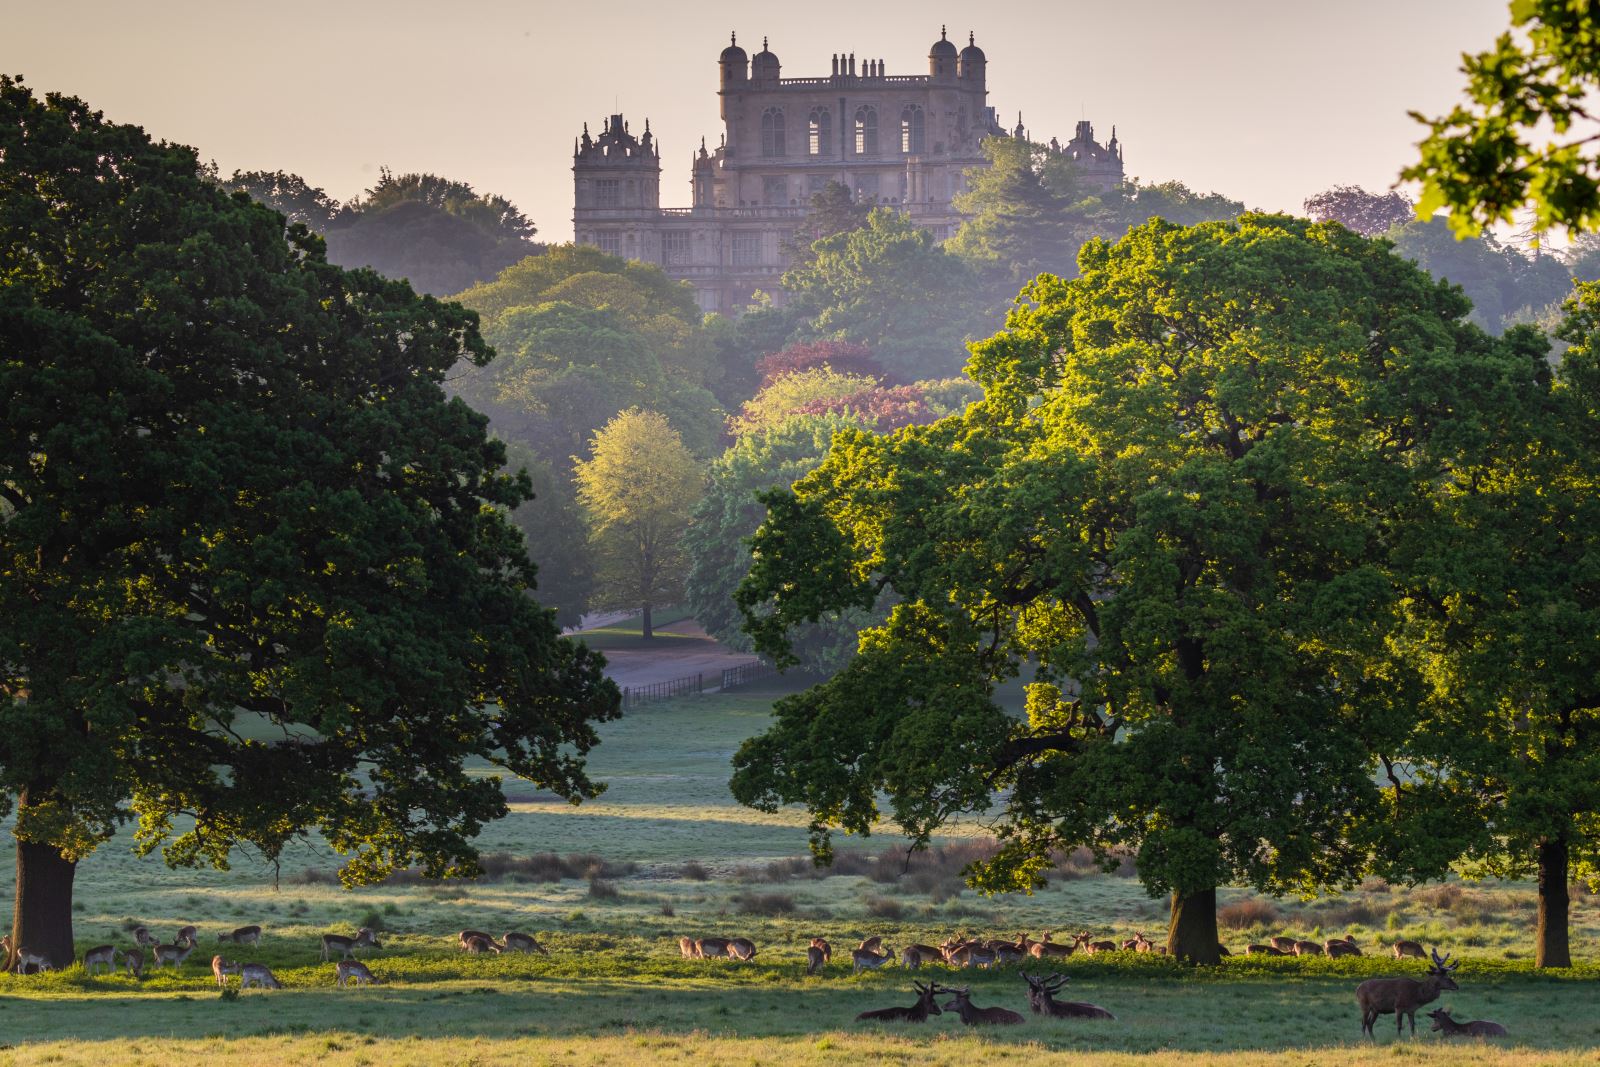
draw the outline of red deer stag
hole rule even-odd
[[[1401,1031],[1403,1020],[1408,1017],[1411,1025],[1411,1033],[1415,1034],[1415,1013],[1418,1007],[1436,999],[1441,991],[1457,991],[1459,987],[1452,976],[1459,963],[1448,964],[1449,956],[1440,957],[1436,950],[1431,950],[1432,964],[1426,976],[1420,980],[1406,977],[1369,979],[1357,987],[1356,994],[1362,1013],[1362,1026],[1364,1035],[1375,1037],[1372,1029],[1378,1017],[1387,1014],[1396,1015],[1397,1036]]]
[[[1083,1002],[1057,1001],[1054,996],[1068,979],[1063,975],[1053,974],[1046,978],[1040,978],[1019,970],[1020,974],[1028,984],[1030,1007],[1035,1013],[1057,1018],[1071,1018],[1115,1020],[1115,1016],[1107,1010],[1091,1003]]]
[[[1433,1021],[1432,1032],[1443,1031],[1445,1037],[1501,1037],[1508,1036],[1508,1031],[1502,1024],[1481,1020],[1462,1023],[1454,1020],[1449,1009],[1440,1008],[1427,1014]]]
[[[943,1006],[946,1011],[955,1011],[960,1017],[965,1025],[1011,1025],[1023,1023],[1024,1019],[1020,1014],[1005,1008],[996,1006],[983,1008],[975,1007],[970,1000],[970,986],[966,987],[949,987],[942,990],[953,996],[953,1000]]]
[[[857,1021],[902,1022],[923,1023],[932,1015],[943,1014],[934,998],[937,993],[945,991],[932,982],[925,986],[921,982],[912,982],[918,994],[918,1002],[910,1007],[893,1007],[864,1011],[856,1017]]]

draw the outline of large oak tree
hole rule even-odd
[[[500,473],[505,456],[479,416],[440,387],[453,364],[490,358],[471,313],[365,271],[345,271],[326,263],[321,240],[262,206],[203,181],[193,149],[158,143],[68,97],[37,98],[20,81],[0,77],[0,648],[0,804],[16,813],[17,875],[13,938],[61,967],[72,961],[72,886],[76,865],[133,817],[141,852],[163,847],[169,864],[226,866],[235,848],[250,847],[272,862],[296,836],[315,831],[348,859],[342,877],[355,884],[412,863],[437,876],[476,870],[473,835],[507,810],[499,776],[468,773],[468,760],[482,760],[576,801],[598,792],[583,769],[595,722],[615,715],[619,699],[595,655],[560,638],[551,616],[530,595],[536,576],[505,513],[527,496],[527,481]]]
[[[799,801],[812,812],[814,847],[826,857],[831,831],[869,832],[886,793],[894,822],[921,843],[952,815],[997,807],[1001,854],[973,873],[980,889],[1037,886],[1056,849],[1134,850],[1147,889],[1171,895],[1170,950],[1193,961],[1216,960],[1215,888],[1240,881],[1277,894],[1348,884],[1368,867],[1377,837],[1396,831],[1392,801],[1374,775],[1410,738],[1423,683],[1389,647],[1405,586],[1395,571],[1395,534],[1462,453],[1485,445],[1485,412],[1506,406],[1533,377],[1532,362],[1464,321],[1468,302],[1392,252],[1337,225],[1248,215],[1184,229],[1155,219],[1113,245],[1093,240],[1081,254],[1079,279],[1038,278],[1002,333],[975,347],[969,369],[987,396],[963,415],[883,437],[842,431],[821,467],[789,491],[772,492],[740,598],[759,648],[781,659],[789,630],[826,614],[899,598],[886,623],[863,633],[859,655],[835,679],[778,703],[776,724],[736,754],[735,796],[762,809]],[[993,699],[998,682],[1030,670],[1025,717],[1010,714]]]

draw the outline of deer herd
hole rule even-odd
[[[989,968],[1062,959],[1080,951],[1087,955],[1110,952],[1165,953],[1141,933],[1125,941],[1096,940],[1086,931],[1073,934],[1068,942],[1055,942],[1047,931],[1038,941],[1020,933],[1015,940],[953,937],[938,945],[910,944],[897,951],[880,936],[868,937],[849,951],[852,975],[896,964],[909,971],[937,965],[952,969]],[[1436,1000],[1442,992],[1459,990],[1453,974],[1460,965],[1414,941],[1400,940],[1389,947],[1395,959],[1420,958],[1430,962],[1425,976],[1372,978],[1356,987],[1364,1036],[1374,1037],[1377,1018],[1394,1014],[1399,1035],[1408,1022],[1414,1035],[1416,1009]],[[133,946],[98,945],[85,951],[81,965],[87,974],[125,972],[142,980],[147,958],[156,969],[169,966],[178,973],[198,945],[198,930],[193,925],[181,927],[166,945],[142,925],[131,930]],[[1012,1025],[1024,1022],[1022,1014],[1000,1006],[978,1007],[970,1000],[970,987],[913,981],[917,1003],[860,1012],[858,1021],[925,1022],[931,1016],[953,1011],[967,1025]],[[353,936],[325,934],[320,937],[321,962],[333,962],[337,986],[383,984],[356,956],[359,949],[383,949],[374,929],[363,927]],[[1116,1020],[1110,1011],[1093,1003],[1055,1000],[1068,978],[1062,974],[1032,975],[1018,966],[1032,1012],[1048,1018]],[[471,955],[514,953],[550,955],[533,934],[509,931],[500,937],[470,928],[457,934],[456,948]],[[1317,942],[1284,936],[1246,947],[1245,955],[1318,955],[1334,957],[1363,955],[1353,938],[1335,938]],[[754,960],[758,947],[747,937],[684,937],[677,942],[683,958]],[[231,976],[239,977],[239,988],[282,989],[282,985],[266,965],[228,959],[219,952],[210,961],[217,986],[227,989]],[[1448,1037],[1506,1037],[1506,1027],[1490,1021],[1458,1022],[1446,1008],[1429,1012],[1433,1031]],[[53,969],[44,956],[0,937],[0,957],[15,960],[11,969],[19,974]],[[823,937],[812,937],[806,948],[806,975],[823,975],[832,961],[832,945]],[[216,935],[216,944],[260,945],[262,928],[254,924]],[[941,1007],[936,997],[950,997]]]

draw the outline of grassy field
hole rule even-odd
[[[127,839],[112,842],[80,866],[76,902],[79,945],[128,941],[127,928],[143,922],[168,937],[181,923],[199,923],[206,940],[179,976],[88,978],[79,971],[0,979],[1,1063],[140,1063],[225,1055],[229,1063],[432,1064],[656,1062],[836,1064],[856,1060],[934,1064],[1011,1059],[1101,1064],[1396,1062],[1600,1064],[1600,970],[1588,965],[1558,978],[1529,971],[1533,894],[1528,886],[1448,884],[1413,891],[1376,882],[1319,903],[1267,902],[1241,890],[1224,893],[1225,941],[1235,946],[1284,931],[1311,938],[1350,931],[1369,949],[1400,936],[1421,938],[1464,956],[1460,991],[1443,999],[1462,1018],[1493,1018],[1511,1028],[1509,1047],[1443,1046],[1425,1028],[1399,1048],[1381,1020],[1377,1048],[1362,1042],[1352,989],[1363,976],[1405,970],[1392,960],[1231,960],[1222,968],[1190,974],[1153,957],[1068,959],[1069,995],[1110,1007],[1116,1023],[1029,1020],[1017,1028],[973,1034],[949,1014],[911,1031],[852,1022],[861,1009],[911,1001],[910,976],[896,969],[849,977],[847,952],[823,979],[803,975],[804,942],[817,933],[844,947],[873,932],[897,946],[965,931],[996,934],[1087,929],[1103,936],[1161,935],[1165,909],[1127,876],[1098,873],[1078,857],[1064,863],[1049,888],[1030,897],[987,900],[962,889],[954,872],[984,838],[979,825],[953,827],[940,856],[902,872],[901,841],[875,838],[840,864],[847,873],[820,877],[804,863],[805,819],[799,811],[766,816],[737,807],[727,793],[728,760],[738,741],[763,727],[772,694],[746,690],[644,709],[608,726],[593,768],[611,787],[597,802],[577,807],[512,785],[513,814],[486,832],[485,851],[506,853],[492,881],[438,885],[405,881],[349,892],[330,882],[338,858],[310,846],[286,857],[276,888],[271,869],[242,857],[232,872],[178,871],[130,856]],[[267,929],[261,948],[226,951],[271,965],[288,988],[220,1000],[207,969],[215,931],[257,921]],[[385,947],[370,960],[384,986],[341,992],[315,953],[318,934],[380,925]],[[452,950],[455,930],[537,930],[552,956],[465,958]],[[762,948],[753,964],[679,959],[676,937],[714,933],[750,935]],[[1014,973],[968,974],[976,1002],[1027,1010],[1022,983]],[[1600,902],[1585,895],[1575,901],[1575,954],[1589,962],[1600,947]],[[0,866],[11,869],[9,832],[0,836]]]

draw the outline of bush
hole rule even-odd
[[[675,916],[675,908],[670,900],[663,900],[659,907],[659,914],[665,917],[671,917]]]
[[[1464,892],[1460,885],[1450,883],[1427,887],[1417,890],[1414,895],[1417,902],[1436,910],[1451,911],[1462,899]]]
[[[708,880],[710,876],[706,868],[700,863],[691,861],[682,865],[679,872],[680,877],[689,880],[703,882]]]
[[[740,914],[760,916],[774,916],[792,914],[796,909],[796,902],[790,894],[767,893],[765,894],[738,894],[733,899],[735,910]]]
[[[868,899],[866,909],[869,916],[892,921],[901,920],[904,914],[904,908],[898,901],[881,897],[873,897]]]
[[[369,928],[376,932],[380,932],[385,930],[385,925],[383,913],[376,911],[372,911],[367,913],[358,925]]]
[[[1281,922],[1281,913],[1274,903],[1264,898],[1252,896],[1233,902],[1218,909],[1217,920],[1219,925],[1234,930],[1241,930],[1253,927],[1274,925]]]
[[[617,900],[621,894],[614,884],[603,880],[597,877],[591,877],[588,886],[588,895],[592,898],[598,900]]]

